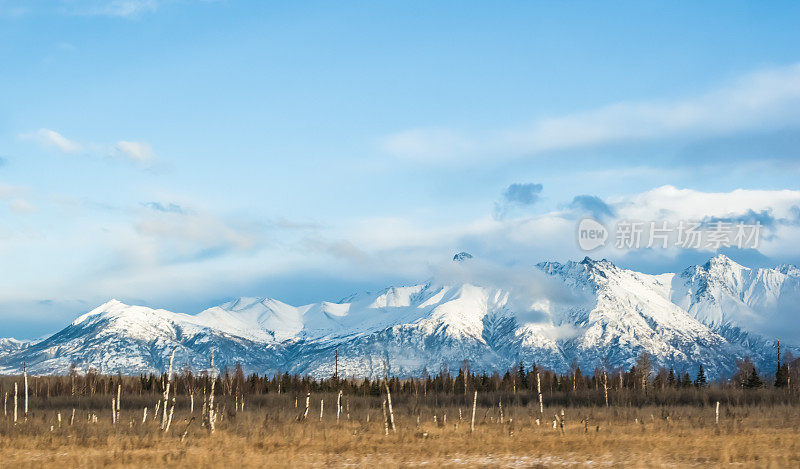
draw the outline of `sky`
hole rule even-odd
[[[797,2],[477,2],[322,2],[158,0],[0,0],[0,324],[0,335],[31,339],[56,330],[109,298],[191,314],[238,296],[270,296],[295,304],[342,298],[355,291],[423,281],[461,250],[503,266],[530,266],[542,260],[583,259],[576,237],[577,222],[588,215],[610,227],[622,219],[760,222],[764,227],[758,247],[723,250],[734,260],[753,267],[800,262],[800,6]],[[716,249],[617,249],[610,245],[587,254],[648,273],[678,271],[714,256]]]

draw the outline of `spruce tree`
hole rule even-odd
[[[776,371],[775,380],[774,386],[778,388],[786,387],[788,385],[788,381],[789,373],[788,364],[784,363],[780,365],[780,362]]]
[[[706,379],[703,367],[701,364],[696,378],[694,382],[695,387],[700,388],[705,387],[706,385]]]
[[[672,367],[670,367],[668,376],[667,381],[669,387],[671,388],[676,387],[675,384],[675,378],[674,371]]]
[[[750,389],[754,389],[762,387],[763,383],[758,374],[757,370],[753,369],[743,387]]]
[[[523,389],[527,389],[528,385],[527,380],[527,375],[525,371],[524,363],[520,360],[518,372],[518,376],[520,381],[520,387]]]
[[[781,342],[777,341],[777,367],[775,377],[775,387],[783,387],[787,384],[788,378],[788,366],[785,371],[785,373],[781,363],[780,348],[780,343]]]

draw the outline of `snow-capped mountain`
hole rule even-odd
[[[770,321],[772,317],[789,298],[800,299],[800,269],[790,265],[783,265],[773,269],[753,269],[739,265],[725,256],[720,255],[711,259],[703,265],[690,267],[672,278],[672,301],[688,311],[705,324],[716,327],[731,325],[756,329],[761,325]]]
[[[210,348],[216,349],[217,361],[221,366],[231,365],[238,361],[257,367],[273,367],[280,363],[279,352],[263,342],[232,334],[206,323],[200,317],[137,306],[128,306],[114,299],[77,318],[68,326],[52,336],[11,353],[0,354],[0,370],[7,372],[19,371],[24,362],[31,373],[67,373],[73,364],[84,371],[91,367],[105,373],[136,373],[166,369],[172,349],[176,351],[176,363],[179,367],[188,366],[196,370],[209,367]]]
[[[702,266],[691,267],[678,274],[649,275],[623,269],[605,260],[539,264],[513,282],[477,278],[467,282],[437,281],[353,295],[340,301],[294,306],[269,298],[241,298],[190,316],[111,301],[83,315],[61,331],[43,341],[27,344],[0,340],[0,372],[15,372],[24,362],[33,373],[65,373],[73,363],[80,369],[93,367],[105,373],[163,371],[173,347],[176,351],[176,368],[206,369],[211,349],[215,349],[218,367],[231,367],[239,361],[246,370],[262,373],[287,372],[325,376],[334,374],[334,350],[338,350],[340,375],[348,376],[417,375],[446,368],[455,371],[467,360],[472,370],[503,371],[522,361],[566,372],[574,362],[583,369],[631,367],[640,353],[647,352],[655,364],[693,370],[702,363],[712,377],[732,373],[736,359],[750,356],[758,365],[773,366],[774,344],[750,326],[761,324],[789,301],[796,302],[800,288],[800,273],[795,266],[781,266],[775,269],[749,269],[719,255]],[[469,269],[474,259],[462,252],[453,259],[459,268]]]
[[[14,352],[16,352],[26,347],[28,343],[27,341],[21,341],[16,339],[10,338],[0,338],[0,356]]]

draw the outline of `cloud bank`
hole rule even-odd
[[[449,162],[470,162],[537,155],[542,153],[633,141],[730,135],[739,132],[773,130],[799,126],[800,122],[800,63],[789,66],[767,69],[743,76],[733,82],[702,94],[673,102],[659,101],[618,102],[599,108],[536,120],[530,124],[469,133],[441,127],[432,129],[420,128],[401,131],[383,138],[381,144],[383,150],[396,157],[422,163]]]

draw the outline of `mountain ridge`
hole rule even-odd
[[[385,365],[395,375],[406,376],[444,368],[457,369],[465,359],[473,370],[503,371],[523,361],[565,372],[575,363],[583,369],[630,367],[641,352],[648,352],[656,365],[691,370],[702,364],[712,378],[732,374],[736,359],[750,358],[762,368],[775,361],[773,342],[748,326],[772,315],[774,308],[800,291],[800,270],[788,264],[771,269],[750,269],[719,254],[702,265],[689,267],[680,272],[651,275],[624,269],[605,259],[540,263],[524,273],[522,281],[508,287],[493,282],[441,282],[434,279],[424,283],[350,295],[339,301],[293,306],[272,298],[242,297],[191,315],[109,301],[80,316],[64,329],[43,340],[25,343],[10,339],[0,340],[0,373],[17,373],[24,362],[31,373],[66,373],[74,362],[79,369],[95,368],[103,372],[161,372],[171,349],[176,348],[176,364],[193,369],[205,369],[211,349],[217,350],[217,362],[224,367],[240,362],[247,371],[263,373],[286,372],[324,376],[333,374],[333,349],[338,351],[340,376],[381,376]],[[466,269],[477,259],[458,255],[455,264]]]

